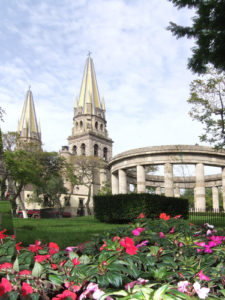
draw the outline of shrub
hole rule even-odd
[[[11,209],[11,205],[9,201],[0,201],[0,211],[2,219],[1,221],[2,221],[0,225],[0,229],[7,229],[7,231],[9,234],[13,234],[14,230],[12,216]]]
[[[142,211],[147,218],[157,218],[162,210],[163,211],[173,216],[181,214],[186,220],[188,217],[188,200],[180,198],[168,197],[144,193],[142,194],[122,194],[114,195],[98,196],[94,196],[94,212],[97,219],[103,222],[116,223],[126,223],[136,218]]]

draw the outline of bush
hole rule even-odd
[[[2,215],[2,221],[0,225],[0,230],[7,229],[7,233],[12,234],[13,234],[14,230],[12,216],[11,209],[11,205],[9,201],[0,201],[0,212]]]
[[[136,218],[142,211],[146,217],[151,219],[157,218],[162,211],[163,211],[173,216],[181,214],[186,220],[188,217],[188,200],[180,198],[168,197],[143,193],[141,194],[120,194],[116,195],[94,196],[94,212],[97,219],[103,222],[118,223],[126,223]]]

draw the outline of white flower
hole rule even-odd
[[[202,287],[201,289],[201,287],[199,283],[200,282],[195,282],[193,285],[195,291],[200,299],[206,299],[208,296],[208,294],[210,290],[209,288]]]

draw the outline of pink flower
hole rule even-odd
[[[58,245],[56,243],[50,242],[49,245],[49,254],[52,255],[60,251],[58,250],[60,249]]]
[[[77,248],[76,246],[69,246],[66,248],[66,252],[73,252],[74,249],[78,249]]]
[[[200,270],[197,275],[198,275],[201,280],[210,281],[210,278],[205,275],[204,275],[202,270]]]
[[[102,251],[106,246],[107,248],[107,245],[105,241],[103,239],[104,244],[99,248],[99,251]]]
[[[128,237],[126,237],[120,241],[120,245],[125,248],[126,253],[132,255],[136,254],[138,249],[136,248],[138,247],[135,247],[133,239]]]
[[[1,279],[0,288],[0,296],[4,295],[6,293],[11,291],[12,289],[12,288],[11,284],[9,280],[5,278],[3,278]],[[2,299],[4,299],[3,297]]]
[[[86,299],[88,296],[88,300],[90,298],[95,299],[99,299],[103,294],[104,296],[104,292],[100,289],[98,288],[98,284],[92,283],[93,282],[89,283],[85,291],[80,295],[79,300]]]
[[[33,273],[29,270],[23,270],[19,272],[19,275],[30,275]]]
[[[11,263],[6,262],[0,265],[0,270],[1,270],[4,269],[2,270],[12,269],[13,268],[13,264]]]
[[[125,287],[126,290],[131,289],[136,285],[144,285],[149,282],[149,280],[141,279],[143,278],[139,278],[135,281],[133,281],[131,282],[126,284]]]
[[[68,290],[64,290],[62,294],[59,294],[55,296],[57,297],[53,297],[52,300],[64,299],[68,299],[70,296],[70,299],[75,300],[77,299],[77,295],[74,293]]]
[[[138,227],[137,229],[136,227],[136,229],[132,231],[133,235],[137,236],[141,235],[139,234],[145,230],[145,228]]]
[[[75,257],[76,258],[72,259],[73,265],[75,266],[80,264],[79,260]]]
[[[45,261],[46,259],[46,262],[49,258],[50,260],[51,255],[47,255],[49,254],[45,255],[36,255],[35,257],[35,261],[40,263],[41,262]]]
[[[0,239],[4,239],[4,238],[9,236],[4,234],[4,232],[8,231],[6,230],[8,229],[3,229],[5,230],[0,231]]]
[[[174,233],[175,229],[173,226],[172,228],[169,232],[170,234]]]
[[[187,281],[182,281],[178,282],[178,291],[179,291],[184,293],[188,291],[187,288],[188,287],[190,283]]]
[[[33,293],[33,289],[27,282],[23,282],[22,285],[21,289],[22,295],[22,297],[24,297],[29,294],[32,294]]]
[[[179,245],[179,247],[183,247],[184,246],[182,242],[180,242]]]
[[[139,244],[136,245],[137,248],[139,248],[143,246],[146,246],[148,244],[148,240],[145,240],[143,241]]]
[[[144,214],[143,213],[139,213],[141,214],[137,217],[137,219],[144,218],[145,218]]]
[[[177,219],[178,219],[182,217],[182,215],[176,215],[176,216],[172,218]]]
[[[37,240],[36,239],[34,246],[33,244],[29,245],[28,250],[29,250],[34,253],[35,252],[39,251],[37,250],[42,250],[42,247],[40,246],[41,242]]]
[[[193,285],[195,291],[200,299],[206,299],[208,296],[208,294],[210,290],[209,288],[208,288],[203,287],[202,289],[199,283],[200,282],[195,282]]]
[[[160,238],[164,238],[165,236],[166,235],[162,232],[159,232],[159,234]]]

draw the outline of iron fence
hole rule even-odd
[[[209,210],[208,210],[204,212],[201,210],[195,209],[191,209],[189,212],[189,220],[193,223],[197,225],[197,224],[201,224],[208,223],[214,225],[220,226],[225,228],[225,211],[215,210],[217,209]]]

